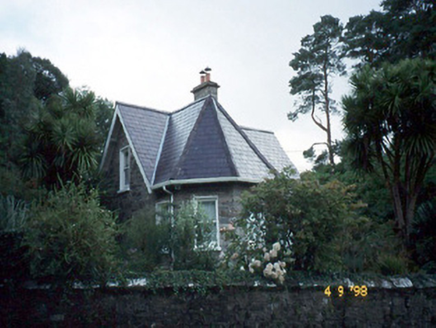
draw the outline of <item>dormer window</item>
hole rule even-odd
[[[120,166],[120,188],[119,186],[120,191],[125,191],[130,189],[130,162],[131,164],[130,157],[130,150],[129,146],[127,146],[121,149],[120,150],[120,162],[119,160]]]

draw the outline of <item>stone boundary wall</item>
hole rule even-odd
[[[0,327],[436,327],[436,287],[435,280],[419,286],[409,284],[407,280],[386,281],[378,286],[369,284],[368,295],[355,297],[344,283],[345,293],[341,298],[337,293],[337,284],[332,285],[333,294],[329,297],[324,294],[325,287],[314,284],[306,286],[298,285],[282,287],[261,287],[233,286],[222,289],[210,288],[204,296],[192,290],[176,293],[170,288],[164,288],[152,291],[140,286],[105,288],[107,289],[76,289],[67,293],[42,287],[12,289],[5,286],[0,287]]]

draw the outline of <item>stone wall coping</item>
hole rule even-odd
[[[306,277],[303,279],[292,277],[282,286],[274,283],[263,281],[240,282],[223,286],[212,285],[204,286],[211,288],[217,287],[234,288],[267,289],[281,289],[285,288],[296,289],[322,289],[328,286],[339,286],[350,287],[356,285],[365,285],[371,289],[384,289],[388,290],[395,289],[417,289],[436,288],[436,274],[416,274],[418,275],[395,276],[381,276],[373,278],[355,276],[351,277],[339,278],[325,277],[321,276],[317,277]],[[148,289],[146,277],[139,277],[126,280],[126,284],[121,284],[117,282],[109,282],[103,289]],[[52,285],[38,283],[34,281],[27,281],[22,284],[22,288],[32,290],[45,290],[50,289]],[[79,282],[73,284],[73,289],[86,289],[91,288],[96,289],[100,289],[99,285],[88,286]],[[188,283],[186,287],[191,288],[199,287],[197,283]],[[154,289],[159,289],[172,288],[173,286],[169,284]],[[0,288],[4,288],[6,284],[0,283]]]

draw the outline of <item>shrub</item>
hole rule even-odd
[[[393,229],[394,223],[393,221],[382,223],[375,222],[367,218],[361,218],[355,222],[349,220],[345,226],[342,234],[341,245],[343,262],[346,270],[350,272],[373,272],[385,274],[388,272],[405,272],[409,263],[404,253],[402,242],[398,235],[395,234]],[[398,265],[402,266],[402,270],[394,270],[386,269],[386,265],[389,266],[389,262],[392,263],[391,259],[395,259]]]
[[[209,270],[214,269],[217,263],[217,255],[213,245],[209,244],[210,236],[212,232],[206,215],[194,200],[182,203],[176,212],[173,222],[171,231],[170,248],[173,253],[174,269],[179,270],[188,270],[192,269]]]
[[[293,269],[300,270],[311,270],[321,272],[341,271],[346,269],[343,256],[353,244],[354,238],[351,234],[351,228],[360,226],[366,220],[357,214],[356,209],[365,205],[356,201],[352,192],[353,186],[347,186],[338,181],[330,181],[322,185],[311,172],[302,174],[300,180],[292,178],[293,172],[287,169],[274,178],[266,181],[253,188],[250,193],[243,194],[242,203],[243,207],[242,216],[235,223],[237,233],[232,236],[233,240],[229,249],[228,258],[239,257],[239,264],[248,269],[249,260],[263,254],[264,247],[271,248],[272,244],[278,241],[285,251],[291,252],[294,259]]]
[[[29,210],[28,205],[25,201],[17,199],[12,195],[4,196],[0,195],[0,231],[6,231],[10,232],[15,231],[21,231],[24,227],[28,218],[29,214]]]
[[[127,270],[131,273],[140,273],[153,270],[167,258],[169,257],[170,226],[168,221],[165,221],[160,224],[155,224],[155,212],[147,207],[134,214],[132,218],[125,222],[123,226],[124,237],[121,244],[124,252],[124,256],[127,261]]]
[[[26,248],[21,245],[24,229],[28,220],[29,214],[29,204],[22,200],[18,199],[12,195],[4,196],[0,195],[0,276],[0,280],[10,279],[17,280],[28,278],[28,264],[25,258]]]
[[[24,237],[24,243],[29,249],[29,255],[32,275],[36,278],[43,277],[49,277],[56,281],[67,282],[80,281],[85,284],[104,283],[114,271],[116,266],[115,256],[116,244],[115,238],[117,229],[113,214],[100,206],[97,191],[93,190],[87,192],[82,184],[77,186],[73,184],[63,185],[60,190],[50,192],[46,200],[33,204],[31,211],[31,216]]]
[[[413,228],[413,232],[412,237],[415,242],[415,257],[417,261],[423,268],[423,270],[429,273],[436,273],[436,197],[423,203],[418,207]]]
[[[145,209],[139,211],[125,224],[124,247],[128,270],[140,273],[153,270],[160,266],[170,265],[175,270],[190,270],[194,269],[205,270],[211,270],[216,267],[217,259],[216,251],[207,242],[212,231],[207,221],[207,217],[195,201],[189,201],[181,204],[176,210],[174,215],[169,211],[158,213],[161,222],[156,223],[156,214],[155,210]]]

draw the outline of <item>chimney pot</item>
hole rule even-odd
[[[211,81],[210,78],[210,73],[211,69],[207,66],[205,69],[200,72],[200,84],[191,91],[194,95],[195,100],[211,95],[217,98],[217,90],[220,86],[216,83]]]

